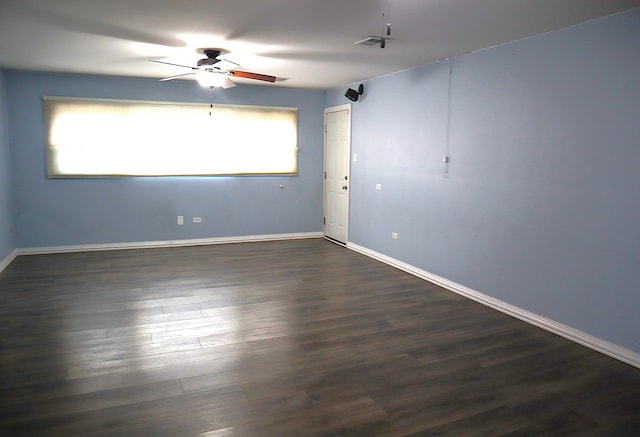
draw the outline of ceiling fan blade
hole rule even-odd
[[[242,71],[236,70],[228,72],[233,76],[241,78],[244,78],[264,81],[269,82],[275,82],[277,78],[274,76],[267,75],[256,73]]]
[[[192,75],[196,74],[192,72],[191,72],[190,73],[186,73],[172,76],[160,79],[158,80],[161,81],[167,81],[175,79],[180,77]]]
[[[237,86],[232,80],[227,77],[223,80],[223,81],[220,86],[224,89],[232,88]]]
[[[192,70],[197,70],[197,68],[195,67],[178,64],[162,61],[157,60],[149,59],[149,62],[151,62],[169,65],[181,67],[186,68],[188,68]]]
[[[240,67],[238,66],[240,65],[234,62],[225,59],[221,59],[214,63],[212,66],[217,69],[223,71],[228,71],[234,68]]]

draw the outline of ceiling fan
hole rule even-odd
[[[223,52],[219,49],[203,49],[202,51],[206,57],[198,60],[196,67],[155,60],[149,60],[152,62],[176,66],[191,69],[191,72],[160,79],[160,81],[166,81],[190,75],[194,75],[201,85],[209,87],[214,87],[231,88],[237,86],[230,78],[235,77],[263,81],[274,83],[278,77],[268,75],[238,70],[234,69],[240,65],[228,60],[219,58]]]

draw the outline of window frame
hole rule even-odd
[[[47,177],[53,179],[96,178],[163,177],[207,177],[262,176],[297,176],[299,172],[299,148],[298,144],[299,132],[299,109],[295,107],[229,104],[193,102],[159,101],[120,99],[46,96],[42,96],[44,114],[46,167]],[[291,154],[288,158],[292,171],[222,171],[188,172],[184,173],[178,172],[131,173],[112,172],[94,173],[64,172],[59,169],[56,160],[55,154],[59,148],[52,141],[53,120],[55,116],[53,107],[57,102],[64,103],[119,105],[126,109],[128,105],[147,105],[154,109],[171,106],[177,109],[186,108],[210,113],[217,109],[225,111],[237,109],[241,111],[272,111],[276,113],[289,113],[293,118],[290,122],[294,133],[289,133],[287,139],[288,144],[282,149]],[[203,121],[198,131],[200,136],[206,139],[208,135],[214,135],[211,125]],[[194,154],[191,159],[197,160],[199,156]]]

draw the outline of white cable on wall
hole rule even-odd
[[[445,154],[443,158],[444,167],[444,171],[443,175],[446,179],[449,175],[450,153],[450,134],[451,128],[452,84],[453,67],[457,57],[448,57],[449,65],[448,92],[447,99],[447,122],[446,129],[445,150]]]

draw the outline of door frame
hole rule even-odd
[[[351,135],[352,113],[352,104],[344,104],[324,109],[324,131],[323,166],[323,232],[324,238],[334,243],[346,246],[349,240],[350,210],[351,182],[351,150],[352,140]],[[349,189],[347,193],[346,217],[345,232],[346,237],[344,244],[338,241],[326,236],[325,231],[326,224],[327,196],[326,162],[327,150],[327,115],[334,112],[344,111],[345,109],[348,113],[348,121],[347,125],[348,135],[348,142],[346,151],[348,183]]]

